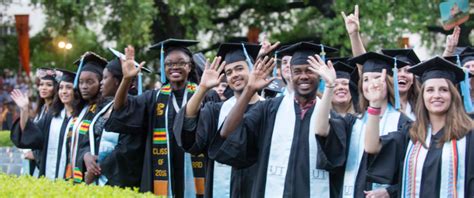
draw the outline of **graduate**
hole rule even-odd
[[[68,152],[66,142],[66,137],[68,130],[67,125],[70,119],[78,115],[82,108],[83,104],[80,99],[79,93],[73,89],[73,83],[75,74],[66,70],[62,70],[62,76],[59,81],[59,88],[50,108],[50,109],[42,118],[35,122],[28,118],[28,105],[29,101],[27,96],[18,90],[14,90],[11,95],[16,104],[21,108],[21,116],[14,124],[12,128],[11,139],[14,144],[20,148],[25,148],[38,149],[40,155],[38,156],[39,162],[39,176],[44,176],[50,179],[61,179],[65,178],[65,174]]]
[[[146,135],[143,169],[141,175],[140,192],[151,192],[159,196],[190,197],[196,196],[201,197],[204,193],[205,160],[204,155],[194,156],[185,153],[178,145],[172,129],[174,120],[177,113],[187,102],[192,95],[196,91],[198,80],[195,74],[195,65],[192,58],[192,54],[188,47],[195,45],[198,41],[169,39],[153,45],[151,49],[157,49],[161,51],[161,71],[163,86],[158,90],[148,91],[136,97],[127,96],[127,92],[133,78],[139,74],[140,69],[134,66],[134,49],[130,46],[125,49],[126,61],[122,63],[123,77],[114,99],[113,110],[105,126],[105,130],[138,135]]]
[[[36,122],[42,118],[48,111],[52,104],[53,100],[55,97],[55,90],[57,90],[58,84],[57,80],[56,79],[56,74],[54,70],[50,68],[40,68],[41,71],[42,69],[42,74],[40,78],[38,89],[38,95],[37,106],[35,112],[35,117],[33,121]]]
[[[234,43],[224,43],[220,45],[217,55],[212,64],[208,65],[201,80],[198,91],[193,96],[185,107],[180,112],[175,120],[175,126],[174,131],[178,144],[186,151],[196,155],[203,153],[208,156],[209,145],[215,137],[220,135],[218,131],[221,127],[230,110],[241,95],[248,81],[250,70],[259,51],[261,45]],[[211,159],[207,161],[205,197],[249,197],[251,192],[256,166],[244,169],[234,168],[230,166],[216,162]],[[230,89],[234,91],[234,96],[224,102],[207,102],[201,110],[200,107],[205,95],[218,81],[220,71],[224,71],[225,77]],[[249,103],[248,109],[256,103],[264,99],[255,92]],[[222,59],[225,60],[220,64]],[[220,78],[224,78],[221,74]]]
[[[286,54],[281,57],[281,73],[282,79],[286,86],[285,85],[285,89],[282,95],[287,95],[293,93],[293,89],[291,81],[291,70],[290,68],[291,56],[287,54]],[[285,45],[284,47],[283,45],[281,49],[284,49]],[[286,47],[288,47],[287,45]]]
[[[218,136],[212,141],[209,155],[217,161],[236,167],[246,167],[256,164],[258,169],[256,173],[251,197],[330,197],[328,172],[316,169],[317,157],[317,144],[314,135],[314,117],[314,106],[318,104],[316,97],[316,93],[320,77],[326,78],[327,69],[316,69],[308,64],[308,57],[321,52],[321,45],[305,42],[300,42],[287,48],[279,53],[292,55],[291,63],[291,78],[295,90],[294,95],[288,95],[271,99],[257,103],[251,109],[246,112],[249,103],[257,90],[267,86],[273,80],[267,77],[272,73],[273,60],[268,58],[257,61],[249,77],[248,83],[236,103],[230,111]],[[325,47],[325,52],[333,52],[337,49]]]
[[[463,109],[460,94],[454,86],[464,79],[464,73],[461,68],[440,57],[434,57],[409,69],[409,71],[420,77],[422,81],[421,92],[417,100],[418,104],[415,110],[417,119],[406,134],[400,133],[393,133],[385,137],[381,136],[376,123],[380,120],[376,112],[369,114],[369,119],[376,121],[367,132],[365,142],[365,151],[375,156],[373,162],[369,168],[368,177],[391,180],[394,175],[401,178],[400,197],[474,197],[474,149],[473,122]],[[393,170],[399,174],[392,174]]]
[[[87,52],[79,59],[74,63],[79,66],[74,82],[74,87],[79,89],[79,92],[82,98],[86,103],[84,110],[78,117],[70,121],[69,127],[71,128],[70,134],[68,134],[68,144],[70,147],[70,163],[67,168],[66,177],[69,178],[73,178],[75,183],[79,183],[83,181],[84,172],[89,168],[90,164],[84,163],[84,154],[89,150],[88,134],[91,122],[95,115],[100,109],[99,105],[100,103],[100,82],[102,79],[102,71],[107,63],[107,60],[92,52]]]
[[[331,58],[336,74],[335,84],[336,86],[333,91],[333,97],[331,102],[332,110],[343,117],[348,113],[355,114],[358,110],[358,89],[357,91],[358,77],[359,77],[357,69],[347,63],[348,58]]]
[[[474,97],[474,91],[472,90],[474,86],[474,82],[473,78],[470,78],[469,73],[474,74],[474,48],[470,47],[467,47],[457,55],[445,57],[446,59],[455,64],[461,67],[465,68],[465,79],[461,82],[460,83],[460,92],[463,99],[465,110],[472,115],[473,108],[474,104],[473,105]]]
[[[100,91],[104,105],[92,120],[89,132],[89,137],[90,151],[85,153],[84,158],[85,164],[89,163],[91,168],[87,170],[84,181],[88,184],[94,182],[100,186],[107,185],[125,187],[138,187],[140,183],[140,179],[143,163],[143,155],[145,144],[145,136],[141,135],[121,134],[105,130],[104,126],[112,111],[113,107],[113,99],[123,77],[121,62],[120,58],[114,58],[106,65],[103,71],[103,78],[101,82]],[[148,69],[142,67],[143,71],[150,72]]]
[[[416,99],[419,94],[419,83],[413,74],[407,71],[410,67],[417,64],[421,62],[415,52],[411,49],[382,49],[382,53],[402,61],[409,63],[410,64],[398,69],[398,86],[400,97],[401,111],[411,119],[414,120],[416,119],[414,112],[416,101]]]
[[[362,73],[359,84],[359,91],[362,95],[359,99],[359,107],[363,112],[362,116],[349,114],[345,116],[346,131],[332,129],[333,126],[328,126],[334,118],[328,119],[329,111],[328,105],[330,102],[333,94],[324,92],[321,108],[317,110],[317,139],[321,148],[319,152],[320,159],[318,167],[327,170],[331,172],[331,181],[332,191],[335,197],[354,197],[377,196],[396,196],[397,188],[397,180],[386,181],[370,180],[366,179],[367,166],[369,162],[366,152],[364,154],[363,142],[369,120],[366,113],[374,110],[372,105],[374,98],[374,93],[370,90],[371,83],[387,75],[384,79],[388,84],[382,88],[382,100],[375,110],[380,111],[382,116],[380,123],[381,135],[386,135],[393,132],[398,132],[407,133],[400,129],[411,121],[410,119],[394,108],[395,101],[394,96],[392,73],[392,69],[394,65],[394,60],[390,57],[372,52],[369,52],[360,56],[352,58],[348,61],[362,65]],[[396,67],[402,67],[409,64],[396,59]]]
[[[37,74],[39,78],[38,93],[38,98],[36,102],[37,106],[36,105],[35,116],[32,122],[36,123],[48,112],[52,104],[56,94],[55,91],[57,90],[58,84],[55,71],[51,68],[43,67],[39,68]],[[24,150],[26,159],[29,159],[29,173],[31,175],[38,176],[38,166],[36,165],[40,163],[41,154],[39,150]],[[32,156],[34,158],[30,160],[28,156]]]

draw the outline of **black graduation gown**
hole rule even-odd
[[[26,124],[24,131],[22,133],[20,126],[20,119],[18,118],[13,124],[11,130],[10,138],[13,143],[19,148],[37,149],[39,155],[34,157],[39,157],[38,163],[39,171],[39,176],[44,176],[46,171],[46,163],[50,128],[52,119],[54,117],[52,113],[48,112],[35,124],[32,120],[29,119]],[[65,118],[62,124],[58,144],[58,152],[56,168],[56,178],[64,178],[64,175],[58,175],[59,161],[62,149],[68,149],[66,148],[62,148],[64,138],[66,133],[67,125],[69,118]]]
[[[395,179],[402,180],[403,166],[407,149],[410,139],[408,132],[407,134],[390,134],[385,137],[381,137],[382,147],[381,151],[377,154],[373,156],[373,161],[370,165],[368,171],[368,177],[375,179],[386,179],[391,180]],[[444,195],[440,196],[442,151],[444,144],[438,148],[437,141],[441,139],[444,134],[444,129],[441,129],[437,134],[432,135],[429,149],[424,162],[420,189],[420,197],[424,198],[439,197],[446,196]],[[465,177],[464,197],[474,197],[474,130],[471,130],[466,137]],[[401,193],[401,184],[398,189]]]
[[[143,167],[141,176],[140,187],[140,192],[153,192],[153,186],[152,146],[153,138],[154,121],[156,117],[157,90],[145,91],[142,95],[136,96],[128,96],[127,101],[127,105],[119,109],[114,109],[105,125],[105,129],[108,131],[116,131],[120,133],[140,135],[146,134],[146,138]],[[168,114],[168,133],[170,149],[169,153],[171,157],[172,186],[175,197],[184,197],[184,152],[177,144],[173,132],[173,122],[176,114],[170,100],[168,102],[169,109]],[[183,90],[173,91],[176,96],[177,103],[180,107],[183,99],[184,88]]]
[[[107,178],[107,185],[123,187],[139,187],[140,183],[143,162],[145,143],[145,134],[119,134],[118,142],[113,151],[106,156],[99,164],[101,170],[101,174]],[[98,150],[99,150],[103,126],[105,123],[99,123],[97,121],[93,127],[98,134],[95,134],[95,149],[96,153],[93,155],[98,155]],[[113,106],[108,107],[113,109]],[[101,130],[98,133],[97,129]],[[102,126],[96,126],[101,124]]]
[[[197,155],[203,153],[208,157],[208,151],[210,143],[216,136],[220,136],[218,129],[218,124],[220,111],[223,104],[223,102],[207,102],[199,112],[197,124],[195,131],[189,131],[183,130],[183,124],[185,119],[186,107],[183,107],[178,114],[175,120],[174,132],[178,145],[186,151],[194,155]],[[254,165],[247,168],[237,168],[233,167],[231,175],[230,197],[250,197],[255,173],[258,167]],[[213,197],[214,160],[208,158],[206,172],[205,197]],[[253,106],[253,104],[248,106],[247,110]]]
[[[353,126],[357,119],[356,115],[348,114],[344,117],[346,126],[346,130],[331,130],[327,137],[323,137],[317,136],[318,144],[320,146],[318,150],[318,168],[326,170],[330,172],[331,192],[331,197],[342,197],[344,176],[347,158],[349,154],[349,148],[352,130]],[[380,178],[367,178],[367,167],[370,162],[369,156],[364,151],[355,182],[354,197],[365,197],[364,191],[372,190],[372,183],[376,183],[391,184],[391,186],[387,188],[387,190],[391,197],[396,197],[398,190],[398,180],[380,180]],[[398,131],[402,134],[408,133],[408,127],[411,122],[409,118],[402,113],[398,121]],[[331,111],[331,116],[333,117],[337,114]]]
[[[251,197],[264,197],[265,192],[266,180],[270,151],[270,147],[277,111],[284,97],[278,97],[257,103],[244,116],[243,120],[232,134],[225,139],[217,135],[210,145],[209,154],[210,158],[222,163],[241,168],[247,167],[256,164],[257,170],[254,176],[255,180],[252,191]],[[309,179],[310,175],[309,168],[309,140],[308,133],[311,115],[314,109],[314,106],[306,112],[303,120],[300,119],[301,110],[296,103],[295,108],[296,114],[294,136],[292,144],[286,176],[284,190],[284,197],[309,197],[310,190]],[[335,119],[330,121],[331,129],[345,130],[339,127],[345,127],[342,120]]]

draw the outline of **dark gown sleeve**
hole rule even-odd
[[[400,187],[399,183],[402,175],[404,158],[405,158],[406,150],[408,144],[410,140],[408,131],[412,125],[408,123],[404,125],[399,132],[393,132],[386,135],[380,137],[382,147],[379,153],[374,155],[368,155],[367,181],[374,183],[393,184],[387,188],[387,192],[393,197],[397,195],[399,191]]]
[[[474,197],[474,130],[471,130],[468,135],[467,137],[466,148],[467,146],[465,165],[466,170],[465,179],[465,192],[464,196],[467,197]]]
[[[35,124],[32,120],[28,119],[24,131],[21,130],[19,117],[13,124],[11,128],[11,132],[10,137],[11,141],[19,148],[38,149],[43,149],[44,143],[45,138],[47,133],[46,129],[51,120],[51,116],[47,115],[49,116],[45,116],[41,119]]]
[[[226,139],[217,134],[212,140],[208,152],[209,158],[218,161],[218,162],[232,166],[236,168],[245,168],[251,166],[257,161],[258,151],[259,151],[257,143],[259,142],[258,139],[262,130],[264,130],[264,126],[270,126],[270,124],[266,124],[265,122],[270,122],[269,120],[265,121],[264,119],[267,107],[271,103],[271,99],[266,101],[257,103],[249,110],[245,113],[242,121],[234,131]],[[220,129],[216,132],[220,134]],[[271,126],[273,126],[272,122]]]
[[[328,136],[324,137],[316,135],[316,139],[318,143],[318,155],[317,165],[318,169],[323,169],[329,171],[340,171],[339,167],[340,168],[344,166],[347,156],[347,149],[350,136],[347,134],[350,134],[352,130],[352,126],[357,118],[353,115],[349,114],[343,117],[331,111],[331,117],[329,120],[330,130]]]
[[[108,131],[116,131],[122,133],[134,134],[138,133],[142,133],[147,131],[147,125],[150,108],[155,108],[153,105],[155,100],[153,99],[156,95],[156,91],[148,91],[138,96],[127,96],[127,104],[120,109],[114,109],[111,114],[110,117],[106,123],[104,128]]]
[[[207,153],[210,141],[219,133],[216,133],[217,129],[218,112],[219,112],[221,106],[219,103],[209,102],[200,110],[199,114],[195,120],[197,126],[191,131],[183,129],[184,123],[189,118],[185,118],[185,113],[186,109],[182,108],[178,115],[175,119],[175,126],[174,130],[175,136],[179,146],[183,148],[187,152],[196,155],[203,153]]]
[[[111,153],[101,161],[100,166],[102,170],[102,174],[106,176],[108,180],[107,184],[112,186],[129,187],[138,187],[140,183],[141,174],[143,165],[144,155],[143,156],[145,145],[145,134],[138,135],[124,134],[120,134],[119,138],[119,142]]]

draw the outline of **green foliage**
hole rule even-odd
[[[74,185],[70,182],[62,180],[52,181],[43,177],[39,179],[29,176],[21,176],[19,177],[0,173],[0,195],[2,197],[154,197],[151,193],[144,194],[138,193],[138,189],[123,189],[115,187],[106,186],[102,187],[82,184],[78,185]]]
[[[133,44],[134,46],[138,46],[137,50],[140,51],[141,47],[147,46],[151,41],[151,27],[156,11],[152,0],[131,0],[129,1],[115,1],[111,3],[109,8],[111,9],[110,18],[106,21],[103,32],[106,36],[107,40],[117,42],[117,48],[121,50],[129,44]]]
[[[0,147],[9,147],[13,146],[13,144],[10,139],[10,131],[0,131]]]
[[[93,32],[82,26],[77,26],[66,35],[59,37],[53,37],[51,33],[46,29],[31,38],[31,60],[33,64],[33,68],[42,67],[52,67],[69,69],[73,71],[78,67],[72,64],[77,59],[86,51],[92,51],[101,54],[106,54],[105,51],[98,43],[97,35]],[[69,50],[62,49],[58,47],[58,42],[67,40],[74,46]]]
[[[249,27],[257,27],[263,32],[267,32],[271,41],[292,42],[299,40],[312,40],[341,49],[341,55],[351,55],[350,43],[340,11],[344,11],[347,14],[353,13],[354,5],[359,4],[361,33],[367,49],[374,51],[384,48],[399,47],[399,39],[409,33],[421,33],[422,42],[433,49],[441,51],[436,33],[429,31],[428,26],[440,27],[438,5],[441,0],[428,1],[422,0],[395,0],[383,1],[379,0],[363,1],[356,0],[340,1],[323,1],[305,0],[301,1],[271,0],[262,1],[241,0],[237,1],[225,0],[181,0],[177,1],[147,0],[106,1],[102,0],[84,1],[32,0],[34,4],[42,7],[47,16],[46,27],[42,32],[31,39],[31,58],[33,67],[66,65],[72,69],[72,62],[86,51],[94,51],[108,58],[113,57],[103,46],[113,46],[120,50],[131,43],[137,51],[137,59],[156,64],[157,52],[145,50],[151,44],[171,37],[202,40],[201,48],[206,48],[228,40],[232,37],[245,37]],[[0,49],[0,60],[3,65],[17,67],[18,63],[16,45],[16,38],[1,38],[7,45],[5,49]],[[63,62],[65,52],[56,46],[60,40],[69,40],[73,45],[73,49],[69,51]],[[472,20],[465,23],[466,31],[474,26]],[[96,24],[105,24],[102,28]]]

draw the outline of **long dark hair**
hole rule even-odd
[[[78,89],[73,89],[74,93],[74,97],[73,104],[72,103],[73,109],[72,116],[78,116],[81,110],[82,110],[86,103],[87,102],[81,98],[83,97],[81,97]],[[54,117],[59,116],[59,115],[64,107],[64,105],[61,101],[58,94],[55,94],[51,108],[51,111]],[[59,86],[57,86],[56,90],[55,88],[56,93],[60,92],[59,91]]]
[[[169,54],[170,52],[175,51],[180,51],[184,53],[188,56],[190,60],[190,64],[189,65],[191,69],[191,70],[188,75],[188,81],[199,84],[200,80],[200,78],[197,72],[196,68],[196,64],[193,59],[193,55],[191,51],[187,48],[179,47],[171,47],[167,49],[166,50],[164,55],[165,59]],[[165,74],[160,74],[163,75],[167,75]]]
[[[39,87],[38,86],[37,95],[38,95],[36,103],[37,105],[35,111],[35,115],[39,115],[41,113],[42,109],[45,104],[45,99],[40,97],[39,91]],[[41,81],[46,80],[51,80],[53,83],[53,100],[58,95],[56,90],[57,90],[59,86],[58,82],[53,78],[55,77],[48,77],[48,76],[40,79],[40,83],[41,85]],[[52,107],[52,104],[51,105]]]
[[[464,110],[462,100],[460,95],[456,88],[450,80],[446,80],[448,85],[451,96],[451,103],[446,113],[446,117],[444,129],[444,134],[440,141],[437,145],[439,147],[446,142],[454,139],[458,140],[462,138],[469,133],[474,126],[474,124],[472,120],[469,116]],[[420,91],[420,95],[417,99],[417,105],[415,109],[415,114],[417,119],[414,123],[410,129],[409,133],[412,141],[417,143],[417,141],[421,142],[423,146],[427,147],[425,140],[427,135],[426,131],[429,125],[430,125],[429,114],[424,102],[424,97],[423,93],[425,89],[425,85],[423,83]]]

